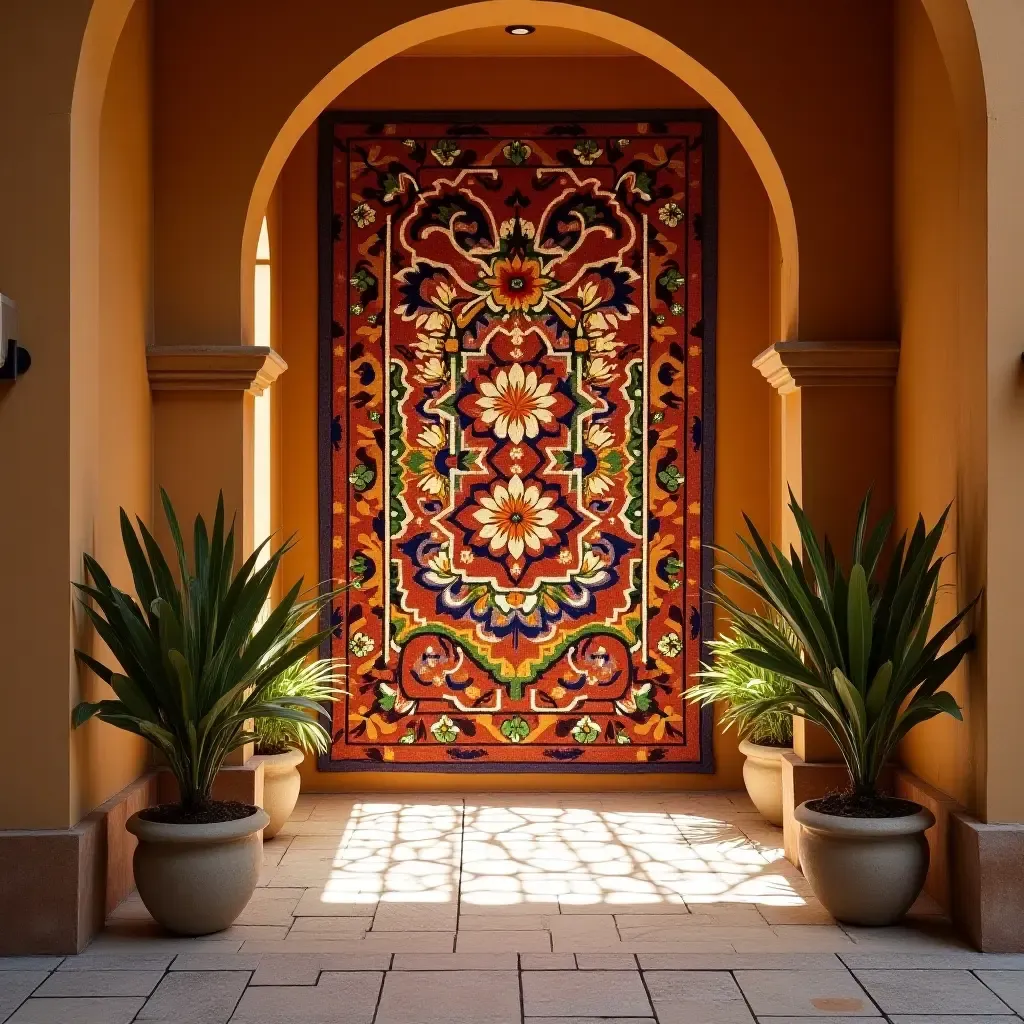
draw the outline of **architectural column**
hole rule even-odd
[[[872,488],[875,519],[893,505],[893,394],[899,355],[897,342],[839,342],[781,341],[769,347],[752,363],[779,393],[778,421],[773,446],[775,472],[772,521],[781,525],[776,539],[786,551],[791,544],[799,550],[799,538],[788,504],[791,489],[819,533],[828,535],[839,558],[847,558],[853,535],[857,508],[868,488]],[[821,728],[797,718],[794,722],[794,754],[784,759],[784,845],[788,859],[797,864],[797,826],[792,813],[797,804],[843,786],[847,778],[837,747]]]

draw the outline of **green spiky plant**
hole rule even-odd
[[[299,662],[288,667],[270,685],[265,692],[264,700],[274,702],[300,697],[313,702],[319,707],[336,700],[345,692],[333,685],[342,678],[345,665],[338,659],[327,658]],[[255,719],[256,753],[275,754],[286,752],[290,747],[297,747],[307,753],[325,753],[329,747],[330,735],[320,723],[307,718],[303,722],[275,717]]]
[[[750,520],[745,517],[751,540],[741,539],[746,558],[736,558],[739,567],[719,566],[718,573],[760,599],[764,613],[745,610],[716,584],[712,598],[731,614],[739,629],[756,643],[738,650],[736,655],[792,681],[792,694],[767,697],[751,706],[752,715],[784,710],[820,725],[830,734],[844,756],[852,780],[854,800],[877,800],[879,773],[905,734],[916,725],[943,713],[963,718],[952,695],[939,689],[974,644],[970,634],[943,651],[977,601],[978,597],[932,632],[932,624],[943,558],[935,555],[949,513],[949,506],[929,531],[920,516],[908,542],[906,534],[899,538],[883,573],[878,572],[894,515],[889,512],[868,536],[870,490],[859,508],[849,574],[840,566],[827,539],[822,544],[791,492],[790,505],[803,543],[803,560],[792,548],[789,557],[763,540]],[[797,648],[787,641],[782,622],[796,635]],[[768,609],[783,620],[776,623]]]
[[[787,677],[755,665],[740,652],[758,644],[734,625],[728,632],[707,644],[713,655],[712,664],[703,664],[698,676],[701,681],[686,690],[687,699],[703,705],[723,704],[719,722],[725,731],[735,726],[741,737],[755,743],[788,748],[792,742],[792,713],[781,709],[764,710],[763,701],[791,696],[794,687]],[[779,619],[777,624],[788,633]]]
[[[223,496],[219,496],[212,533],[200,515],[195,519],[193,560],[189,563],[177,518],[167,494],[161,491],[163,508],[169,526],[177,562],[177,579],[147,526],[138,519],[138,536],[123,508],[120,515],[122,537],[138,600],[115,587],[99,564],[87,554],[84,561],[91,584],[76,584],[88,617],[120,667],[115,671],[79,649],[77,659],[113,688],[115,699],[79,703],[71,713],[75,728],[94,717],[145,738],[161,752],[178,783],[182,807],[192,812],[210,805],[213,782],[229,752],[255,738],[246,725],[253,718],[288,721],[326,732],[306,711],[321,712],[320,706],[303,696],[267,696],[273,682],[317,648],[326,633],[304,634],[334,593],[324,593],[300,602],[301,579],[265,617],[261,616],[282,558],[292,545],[291,538],[260,563],[265,540],[235,573],[235,522],[225,534]]]

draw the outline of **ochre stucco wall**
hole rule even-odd
[[[130,516],[152,520],[152,443],[150,394],[144,350],[152,337],[152,221],[150,104],[151,100],[151,13],[148,3],[135,4],[117,46],[101,114],[100,163],[99,303],[102,314],[99,342],[98,448],[104,454],[98,463],[92,553],[118,586],[132,592],[132,576],[122,546],[118,509],[123,506]],[[74,735],[74,762],[79,782],[73,821],[133,780],[145,769],[148,747],[143,740],[93,721]],[[112,696],[110,689],[92,674],[82,672],[82,698],[96,700]],[[104,645],[89,631],[90,651],[96,658],[112,663]]]
[[[720,0],[713,4],[682,4],[668,0],[639,5],[628,0],[606,0],[589,6],[638,22],[677,44],[727,85],[758,124],[777,159],[792,195],[801,247],[800,333],[818,339],[892,337],[895,319],[891,271],[891,3],[887,0],[864,4],[855,0],[792,0],[767,6],[760,0]],[[243,333],[239,252],[251,194],[262,165],[292,111],[351,51],[396,25],[447,6],[438,0],[398,0],[388,5],[349,5],[330,0],[308,0],[297,6],[270,0],[160,0],[157,5],[156,112],[157,333],[161,343],[234,343]],[[481,91],[491,106],[516,102],[489,81]],[[441,19],[453,32],[466,22],[455,7]],[[242,264],[255,253],[257,222],[247,240]],[[400,97],[402,105],[416,104],[419,89]],[[643,97],[645,105],[661,105],[657,92]],[[579,28],[587,27],[587,14],[579,14]]]
[[[936,608],[936,622],[946,621],[968,597],[963,578],[964,547],[970,550],[969,524],[961,515],[961,502],[977,500],[973,480],[984,467],[984,451],[974,452],[969,420],[984,403],[984,378],[971,364],[980,362],[977,352],[965,352],[957,329],[960,317],[958,202],[959,144],[952,89],[932,28],[918,2],[897,4],[896,35],[896,138],[895,161],[896,263],[899,298],[901,350],[896,395],[896,429],[895,433],[897,530],[912,530],[918,513],[931,526],[949,502],[954,504],[940,553],[948,555]],[[971,694],[966,663],[946,685],[964,710],[965,724],[944,716],[916,728],[903,743],[902,755],[910,770],[967,806],[973,802],[973,771],[970,748]]]
[[[742,527],[741,510],[767,531],[769,516],[769,389],[750,362],[769,342],[769,271],[771,216],[767,196],[749,159],[730,132],[723,127],[720,138],[719,303],[717,358],[717,437],[715,535],[731,540]],[[396,109],[412,105],[429,110],[469,108],[578,109],[640,108],[650,105],[652,96],[667,110],[704,105],[685,85],[648,61],[633,57],[494,59],[411,57],[395,59],[381,66],[340,97],[335,106],[350,109]],[[316,355],[316,132],[305,134],[286,166],[279,183],[281,230],[282,319],[279,346],[290,368],[275,387],[281,412],[282,450],[281,506],[283,532],[298,531],[301,541],[284,566],[288,583],[301,574],[308,582],[317,578]],[[476,777],[415,774],[376,776],[315,773],[307,763],[303,785],[310,790],[382,785],[389,788],[454,787],[617,788],[621,787],[736,788],[742,784],[735,735],[715,736],[717,771],[715,775],[619,776]]]

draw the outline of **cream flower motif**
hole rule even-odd
[[[369,204],[362,202],[355,206],[352,212],[352,217],[358,228],[364,228],[374,223],[376,219],[376,213]]]
[[[499,371],[494,381],[480,380],[478,387],[481,397],[477,399],[484,423],[493,425],[494,436],[518,444],[525,438],[535,438],[540,434],[540,424],[553,423],[553,415],[549,410],[556,400],[550,395],[552,383],[539,383],[536,372],[532,370],[526,374],[521,364],[515,363],[507,372],[503,369]]]
[[[375,647],[375,640],[362,631],[354,633],[350,638],[349,643],[349,650],[357,657],[364,657],[372,653]]]
[[[447,378],[447,371],[445,363],[436,356],[432,355],[427,357],[421,364],[419,372],[415,377],[419,382],[428,385],[439,383]]]
[[[510,236],[515,228],[516,219],[508,219],[500,225],[499,232],[501,238],[506,238]],[[524,238],[531,239],[535,236],[536,228],[532,222],[520,219],[521,231]]]
[[[567,549],[563,549],[559,552],[558,561],[562,564],[568,564],[572,559],[572,553]]]
[[[615,366],[601,356],[595,356],[589,360],[586,370],[586,378],[592,382],[605,385],[610,384],[616,371]]]
[[[586,438],[587,446],[598,455],[598,466],[595,471],[588,476],[585,482],[589,496],[598,496],[610,490],[613,485],[613,480],[602,463],[601,453],[614,445],[614,436],[605,426],[599,423],[591,423],[588,428]]]
[[[447,434],[443,426],[439,424],[430,424],[421,431],[417,438],[417,443],[422,446],[437,451],[447,446]]]
[[[658,641],[657,648],[662,655],[669,658],[675,658],[682,652],[683,648],[682,640],[678,634],[674,632],[670,632],[663,635]]]
[[[507,548],[513,559],[519,559],[527,548],[536,555],[542,551],[543,543],[554,538],[549,528],[559,517],[551,508],[554,498],[542,496],[537,485],[525,486],[521,477],[517,475],[512,477],[507,487],[502,482],[495,485],[491,494],[481,495],[479,502],[482,507],[473,513],[473,517],[480,525],[479,538],[489,541],[489,550],[497,555]]]
[[[684,215],[682,209],[675,202],[670,202],[663,205],[659,211],[659,219],[669,227],[674,229],[682,220]]]

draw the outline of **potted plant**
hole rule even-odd
[[[730,632],[707,644],[714,656],[713,665],[704,665],[700,682],[686,691],[687,698],[703,705],[720,703],[724,705],[719,721],[725,731],[735,725],[741,738],[739,749],[744,756],[743,777],[746,789],[753,803],[769,823],[780,827],[782,823],[782,754],[792,749],[792,716],[788,711],[776,709],[764,710],[764,701],[769,698],[790,696],[793,686],[787,678],[753,664],[741,652],[758,644],[734,624]],[[780,619],[780,629],[786,630]]]
[[[924,833],[935,821],[931,813],[920,805],[879,793],[879,779],[884,766],[910,728],[941,713],[962,718],[953,696],[939,689],[973,645],[971,635],[947,646],[978,598],[933,631],[932,624],[943,558],[935,556],[948,514],[948,507],[930,531],[920,516],[911,536],[899,538],[883,571],[879,572],[893,518],[891,512],[867,535],[870,491],[860,506],[849,573],[840,566],[827,539],[822,545],[792,493],[789,502],[802,540],[804,558],[769,547],[747,519],[751,541],[742,540],[746,556],[737,567],[721,566],[721,575],[746,589],[777,616],[745,610],[716,585],[713,599],[731,613],[739,629],[757,642],[736,654],[792,681],[791,694],[766,697],[751,708],[752,715],[775,710],[789,711],[823,727],[843,754],[852,781],[851,791],[801,803],[794,813],[802,826],[799,843],[801,865],[817,897],[836,919],[853,924],[884,925],[899,919],[918,897],[927,873],[929,853]],[[795,634],[797,647],[790,644],[782,623]]]
[[[264,789],[263,808],[271,818],[263,833],[264,840],[275,837],[295,809],[301,784],[298,768],[306,753],[322,753],[327,751],[331,737],[321,724],[307,717],[302,721],[274,716],[255,720],[256,753],[262,756],[264,768]],[[342,666],[338,660],[330,658],[299,662],[288,667],[273,681],[264,693],[264,700],[274,702],[300,697],[321,707],[325,701],[333,701],[343,692],[332,685],[338,680]]]
[[[225,533],[223,498],[219,499],[211,534],[201,516],[195,520],[193,561],[189,563],[175,513],[165,493],[160,492],[177,559],[177,579],[148,528],[139,520],[139,536],[122,508],[121,532],[138,600],[115,587],[95,559],[84,558],[90,584],[76,584],[91,622],[119,665],[116,671],[78,650],[77,658],[114,689],[114,699],[78,703],[71,718],[75,727],[94,717],[145,738],[161,753],[178,786],[179,802],[144,809],[131,817],[126,826],[139,840],[133,859],[139,895],[154,918],[171,931],[189,935],[212,933],[230,925],[249,901],[258,880],[262,858],[262,832],[270,816],[258,807],[212,799],[213,783],[229,752],[254,738],[246,724],[255,717],[311,722],[305,712],[318,707],[302,696],[266,697],[272,683],[316,648],[324,634],[300,637],[304,628],[334,596],[328,593],[300,603],[301,579],[263,619],[262,612],[288,541],[259,563],[265,542],[234,572],[235,524]]]

